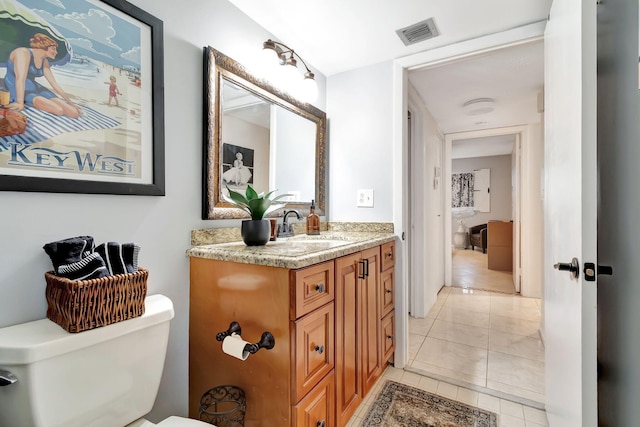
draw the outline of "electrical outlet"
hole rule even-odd
[[[374,194],[373,189],[359,189],[357,192],[357,207],[374,207]]]

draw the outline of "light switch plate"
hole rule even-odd
[[[301,195],[300,191],[296,190],[290,190],[285,193],[290,195],[281,199],[282,201],[291,202],[296,202],[300,201],[300,195]]]
[[[374,194],[373,189],[359,189],[357,192],[357,207],[374,207]]]

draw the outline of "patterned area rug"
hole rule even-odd
[[[422,390],[392,381],[387,381],[373,403],[361,426],[366,427],[382,426],[387,427],[497,427],[497,417],[495,413],[474,407],[436,395],[427,392]]]

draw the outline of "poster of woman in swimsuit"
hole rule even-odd
[[[0,0],[0,190],[44,191],[160,195],[164,193],[163,162],[164,138],[163,119],[162,22],[134,6],[118,0]]]

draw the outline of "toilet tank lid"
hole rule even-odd
[[[55,323],[47,319],[38,320],[8,327],[0,328],[0,366],[11,364],[27,364],[42,360],[103,342],[125,334],[134,332],[143,328],[166,321],[170,321],[174,316],[173,302],[165,296],[157,294],[149,296],[145,299],[145,312],[142,316],[78,333],[70,333]]]

